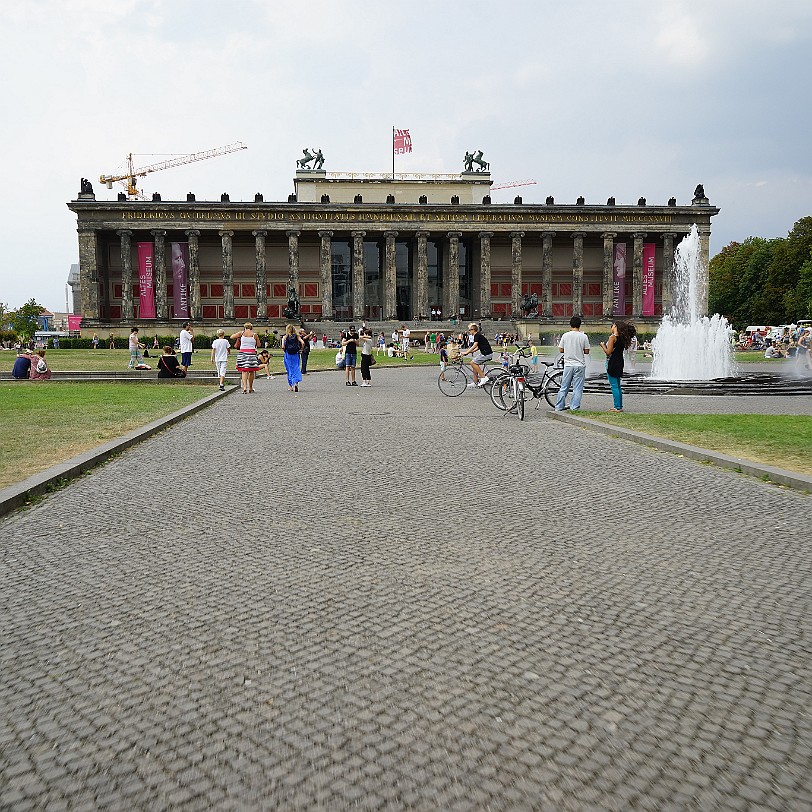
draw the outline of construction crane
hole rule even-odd
[[[247,145],[242,142],[235,143],[205,151],[181,156],[136,169],[133,164],[133,154],[129,153],[127,157],[127,172],[119,175],[100,175],[100,182],[106,185],[108,189],[112,189],[115,182],[119,182],[124,185],[129,197],[144,199],[136,186],[136,178],[145,176],[150,173],[190,163],[215,157],[237,151],[247,149]]]
[[[531,180],[518,181],[514,181],[506,183],[494,185],[491,186],[491,191],[530,185],[536,185],[537,181],[530,179]]]

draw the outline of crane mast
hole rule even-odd
[[[242,142],[237,142],[221,147],[181,156],[142,167],[135,168],[133,164],[133,156],[130,152],[127,157],[127,173],[115,175],[100,175],[100,182],[112,189],[114,182],[122,182],[126,187],[129,197],[138,197],[140,193],[136,186],[136,178],[145,176],[150,173],[215,157],[237,151],[247,149],[247,145]]]

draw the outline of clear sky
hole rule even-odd
[[[538,185],[494,193],[494,202],[507,202],[520,192],[525,201],[604,202],[612,194],[619,203],[689,201],[698,182],[721,212],[714,220],[711,251],[749,236],[784,237],[796,220],[812,214],[812,2],[808,0],[714,0],[707,2],[640,0],[464,0],[234,0],[228,3],[205,0],[0,0],[0,98],[4,113],[0,136],[2,148],[0,301],[14,308],[33,296],[50,310],[64,311],[66,274],[78,258],[75,218],[64,204],[78,195],[81,176],[92,180],[98,199],[115,199],[117,192],[99,184],[98,175],[122,171],[127,152],[141,165],[242,140],[249,150],[149,175],[142,188],[173,201],[195,191],[198,200],[218,200],[224,190],[236,202],[263,192],[266,201],[284,201],[293,190],[295,162],[304,147],[322,148],[326,171],[382,172],[391,169],[391,127],[410,128],[415,152],[398,158],[398,172],[459,172],[465,151],[482,148],[495,183],[535,179]]]

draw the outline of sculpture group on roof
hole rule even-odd
[[[473,153],[469,152],[465,152],[464,162],[465,172],[480,172],[489,171],[489,163],[483,160],[483,150],[477,150]],[[474,171],[473,167],[475,163],[479,168]]]
[[[303,151],[303,158],[296,161],[297,168],[304,169],[311,169],[318,170],[322,168],[324,162],[324,158],[321,149],[314,149],[312,153],[307,147]],[[313,166],[309,166],[311,162],[313,162]]]

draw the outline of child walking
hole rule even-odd
[[[219,379],[219,390],[224,392],[225,388],[224,382],[227,369],[227,364],[230,351],[230,343],[225,337],[225,332],[222,328],[217,331],[217,338],[212,342],[211,357],[211,361],[214,365],[216,369],[216,373]]]

